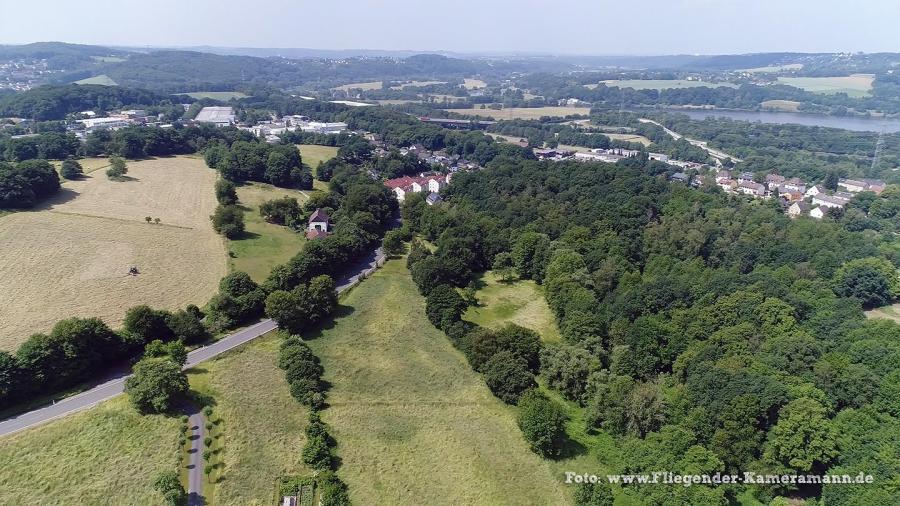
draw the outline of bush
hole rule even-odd
[[[519,407],[517,422],[533,451],[544,457],[560,457],[566,440],[565,424],[567,418],[559,405],[533,390],[523,394],[519,400]]]
[[[184,504],[187,499],[187,495],[181,483],[177,472],[173,471],[167,471],[160,474],[154,482],[154,489],[161,493],[166,503],[171,506],[178,506]]]
[[[447,328],[455,322],[460,320],[463,313],[467,307],[466,303],[453,287],[445,284],[436,287],[430,291],[426,298],[426,313],[429,320],[436,328]]]
[[[594,483],[584,483],[576,485],[574,496],[574,502],[575,506],[612,506],[614,502],[614,497],[610,485],[601,481]]]
[[[110,168],[106,171],[106,175],[111,179],[122,178],[127,172],[127,167],[125,161],[119,157],[114,156],[110,158]]]
[[[509,404],[516,404],[523,393],[537,386],[533,374],[528,371],[526,362],[507,351],[499,351],[484,365],[484,372],[485,382],[494,395]]]
[[[405,247],[403,241],[403,232],[400,230],[391,230],[385,233],[383,241],[383,248],[386,254],[393,256],[402,255],[405,251]]]
[[[324,437],[314,437],[308,439],[302,451],[302,459],[304,463],[317,470],[322,471],[331,469],[333,459],[330,447]]]
[[[319,482],[321,490],[320,501],[320,506],[348,506],[351,504],[348,492],[347,487],[333,472],[324,472],[319,475]]]
[[[221,178],[215,182],[215,194],[219,204],[227,206],[237,204],[238,198],[235,185],[231,181]]]

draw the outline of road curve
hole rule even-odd
[[[123,393],[125,381],[131,374],[121,371],[104,382],[86,391],[51,404],[10,418],[0,422],[0,436],[12,434],[88,408]],[[184,368],[188,369],[276,329],[277,325],[273,320],[265,319],[260,322],[238,331],[208,345],[190,352]],[[380,247],[371,252],[365,259],[336,279],[336,292],[342,293],[370,274],[384,262],[385,256]]]

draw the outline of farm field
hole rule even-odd
[[[489,271],[480,280],[483,286],[477,290],[476,297],[479,302],[479,307],[469,307],[462,318],[484,327],[497,328],[509,323],[514,323],[531,329],[539,333],[545,342],[556,342],[560,340],[560,335],[553,315],[545,300],[540,288],[532,280],[521,280],[510,282],[500,281],[494,273]]]
[[[129,404],[125,396],[119,396],[89,409],[29,430],[3,437],[0,442],[0,496],[5,504],[110,504],[111,498],[118,504],[163,505],[163,498],[151,485],[161,471],[175,470],[180,421],[173,417],[139,415]]]
[[[799,70],[803,68],[803,64],[787,64],[783,65],[771,66],[759,67],[739,70],[743,72],[754,73],[772,73],[779,72],[787,70]]]
[[[610,87],[629,88],[638,90],[653,89],[653,90],[672,89],[703,87],[726,87],[737,88],[735,84],[725,82],[715,83],[698,81],[680,80],[607,80],[600,82]],[[598,87],[595,85],[584,85],[592,89]]]
[[[128,180],[111,182],[102,172],[91,174],[81,180],[64,182],[60,194],[38,210],[8,214],[0,219],[0,349],[12,350],[34,332],[47,332],[58,320],[74,316],[103,318],[112,327],[119,326],[127,308],[143,303],[157,308],[176,309],[190,303],[203,305],[217,289],[218,281],[226,272],[224,241],[212,230],[209,218],[216,205],[213,189],[216,173],[206,167],[201,158],[173,157],[128,163]],[[137,266],[141,274],[133,277],[127,274],[129,266]],[[144,222],[146,216],[161,219],[160,225]]]
[[[92,84],[95,85],[114,86],[118,86],[118,83],[108,76],[104,74],[95,76],[79,80],[73,82],[73,84],[86,85]]]
[[[308,341],[314,352],[321,358],[325,371],[324,379],[332,384],[323,416],[338,444],[336,452],[343,462],[338,474],[349,485],[351,500],[356,504],[562,504],[566,502],[563,481],[550,471],[550,466],[529,450],[515,422],[511,409],[496,399],[445,336],[429,324],[424,314],[424,300],[418,293],[402,260],[393,260],[341,300],[344,316]]]
[[[412,82],[404,83],[399,85],[393,86],[389,89],[396,90],[401,90],[408,87],[422,87],[440,84],[447,84],[446,81],[410,81]]]
[[[221,449],[220,460],[225,466],[216,471],[213,484],[204,484],[204,494],[208,504],[229,505],[269,504],[272,499],[275,478],[285,475],[312,474],[300,461],[300,454],[305,443],[304,429],[307,423],[308,410],[291,396],[283,371],[276,366],[281,335],[273,332],[187,372],[192,389],[213,399],[213,419],[221,418],[222,423],[216,430],[220,431],[221,439],[215,443]]]
[[[295,198],[302,204],[308,197],[301,191],[276,187],[261,183],[249,183],[237,188],[240,204],[245,212],[245,236],[239,239],[228,240],[229,258],[229,270],[246,272],[258,283],[266,279],[274,266],[284,263],[298,253],[305,243],[304,235],[281,225],[266,222],[259,214],[259,206],[265,201],[287,196]]]
[[[538,119],[544,116],[559,117],[565,117],[571,115],[588,115],[591,109],[587,107],[579,107],[547,106],[546,107],[528,108],[506,108],[499,110],[491,109],[487,108],[483,109],[444,109],[450,112],[455,112],[460,114],[483,117],[491,117],[499,120],[522,119]]]
[[[768,100],[761,102],[760,106],[764,109],[769,110],[774,110],[788,112],[799,112],[800,102],[785,100]]]
[[[486,87],[487,83],[481,79],[471,78],[464,78],[464,87],[469,90],[477,89]]]
[[[178,94],[189,96],[195,99],[209,98],[215,100],[227,101],[233,99],[238,99],[247,97],[247,95],[241,92],[221,91],[206,91],[202,92],[195,92]]]
[[[378,90],[383,88],[383,81],[374,81],[372,82],[350,83],[332,88],[332,90],[349,91],[353,89],[368,90]]]
[[[845,93],[851,97],[864,97],[870,94],[875,76],[872,74],[851,74],[853,75],[841,77],[778,77],[778,83],[792,86],[816,93],[826,94]]]

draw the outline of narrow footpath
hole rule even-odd
[[[187,506],[201,506],[206,504],[202,492],[204,481],[204,470],[205,464],[202,456],[204,449],[205,428],[206,420],[199,405],[192,405],[191,406],[192,413],[189,414],[188,424],[191,435],[189,436],[191,443],[191,447],[189,451],[188,476],[188,497]]]

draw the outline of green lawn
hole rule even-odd
[[[848,76],[828,77],[778,77],[778,83],[800,88],[815,93],[827,94],[846,93],[848,96],[857,98],[869,96],[875,76],[872,74],[853,74]]]
[[[343,462],[338,474],[349,486],[354,504],[565,504],[567,495],[560,475],[527,448],[511,409],[492,396],[480,376],[473,372],[460,352],[453,348],[447,337],[430,325],[424,315],[424,299],[419,295],[402,260],[393,260],[342,299],[342,317],[308,342],[322,360],[325,371],[324,379],[332,384],[324,417],[338,443],[336,452]]]
[[[545,342],[557,342],[561,338],[554,317],[547,304],[540,287],[530,280],[523,280],[511,282],[501,282],[492,272],[488,272],[480,279],[484,286],[475,293],[479,303],[479,307],[470,307],[464,315],[464,319],[485,327],[496,328],[511,322],[537,331]]]
[[[317,167],[320,162],[324,162],[337,156],[338,147],[323,146],[319,145],[303,144],[305,145],[296,145],[300,151],[303,163],[310,168],[311,172],[315,176]],[[314,190],[328,191],[328,184],[317,179],[314,179]]]
[[[205,484],[204,494],[208,504],[229,505],[269,504],[273,496],[275,479],[283,475],[312,474],[300,461],[300,454],[305,443],[304,431],[309,411],[291,396],[282,370],[277,367],[278,346],[281,338],[277,333],[271,333],[189,371],[189,377],[192,389],[213,400],[213,419],[221,418],[222,422],[216,429],[221,436],[212,447],[221,449],[216,458],[222,465],[216,472],[214,485]]]
[[[308,198],[302,191],[280,188],[261,183],[249,183],[237,189],[240,203],[245,211],[246,234],[242,239],[228,240],[229,260],[229,268],[232,272],[237,270],[246,272],[257,282],[264,281],[274,266],[284,263],[298,253],[303,246],[305,238],[302,232],[296,232],[284,226],[268,223],[259,215],[258,208],[264,201],[288,196],[296,198],[302,203]]]
[[[35,428],[0,438],[0,501],[4,504],[163,504],[162,496],[153,490],[152,483],[160,472],[175,469],[180,423],[178,419],[159,416],[141,416],[129,405],[125,396],[119,396],[97,406]]]

